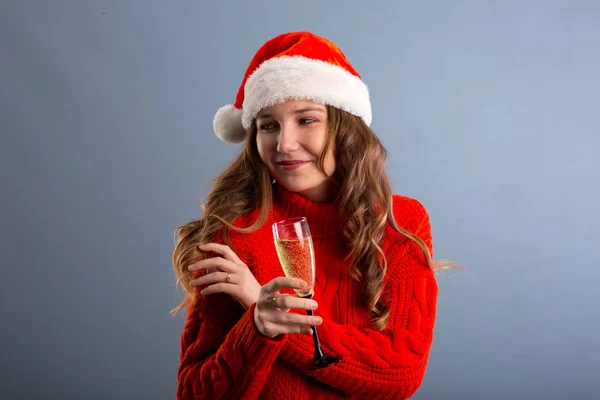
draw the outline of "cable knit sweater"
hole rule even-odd
[[[342,226],[334,203],[313,203],[298,194],[279,188],[268,221],[257,231],[249,234],[231,233],[233,248],[251,270],[259,283],[263,285],[283,273],[276,254],[271,228],[272,222],[299,216],[307,217],[315,248],[316,276],[314,299],[320,304],[314,315],[322,315],[323,323],[317,328],[325,354],[344,356],[342,362],[324,369],[305,371],[295,367],[312,359],[314,352],[313,336],[300,334],[279,335],[273,339],[262,336],[255,326],[253,318],[255,304],[245,311],[231,296],[223,294],[201,296],[189,307],[184,330],[181,336],[181,352],[178,378],[177,399],[403,399],[415,394],[423,378],[433,337],[437,296],[437,284],[422,252],[416,243],[387,226],[382,247],[386,255],[388,267],[382,300],[390,309],[389,326],[382,332],[372,329],[368,310],[364,303],[364,284],[352,279],[341,234]],[[394,215],[400,226],[424,239],[433,255],[429,217],[421,203],[409,197],[393,195]],[[236,221],[235,226],[246,226],[257,218],[257,212]],[[301,313],[305,310],[291,310]]]

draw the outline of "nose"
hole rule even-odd
[[[297,133],[293,126],[290,126],[290,124],[281,124],[280,131],[278,137],[277,151],[284,154],[291,153],[299,148],[299,144],[297,139]]]

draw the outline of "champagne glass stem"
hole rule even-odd
[[[313,333],[312,331],[313,338],[315,345],[315,351],[314,356],[315,360],[319,360],[324,358],[325,356],[323,352],[322,351],[317,331],[316,326],[312,326]],[[315,315],[314,314],[312,310],[307,310],[307,314],[311,316]]]
[[[312,334],[315,346],[314,361],[320,360],[324,360],[325,356],[321,348],[320,342],[317,331],[316,326],[312,326]],[[314,316],[313,310],[308,310],[306,311],[309,316]],[[304,298],[312,299],[312,295],[309,295]]]

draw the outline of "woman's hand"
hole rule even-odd
[[[192,272],[206,269],[206,274],[191,281],[190,286],[195,287],[205,285],[209,285],[200,292],[204,296],[216,293],[225,293],[231,295],[246,309],[258,300],[261,286],[247,266],[238,257],[229,246],[215,243],[199,244],[199,250],[207,252],[213,252],[221,255],[223,257],[217,257],[201,260],[189,266],[188,270]]]
[[[318,307],[317,301],[286,294],[279,294],[279,290],[284,288],[301,289],[307,285],[303,280],[282,277],[278,277],[261,287],[258,299],[254,312],[254,321],[258,330],[265,336],[272,337],[285,333],[296,333],[311,334],[312,330],[310,326],[320,325],[322,321],[321,317],[302,315],[288,312],[292,308],[296,309],[313,310]]]

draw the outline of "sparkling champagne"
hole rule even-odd
[[[288,278],[296,278],[304,280],[308,285],[302,290],[295,290],[300,297],[305,297],[313,294],[314,283],[315,265],[312,239],[311,236],[297,239],[279,239],[275,241],[278,256],[284,272]]]
[[[306,218],[304,217],[297,217],[273,223],[272,227],[276,250],[283,270],[285,274],[288,278],[298,278],[304,280],[308,285],[302,290],[295,290],[300,297],[312,298],[315,280],[315,258],[312,239]],[[335,364],[341,361],[342,357],[327,356],[323,353],[317,333],[317,326],[312,326],[312,332],[315,348],[315,354],[313,359],[310,363],[299,366],[303,369],[310,370],[327,367]],[[311,309],[306,309],[306,313],[311,316],[315,315]]]

